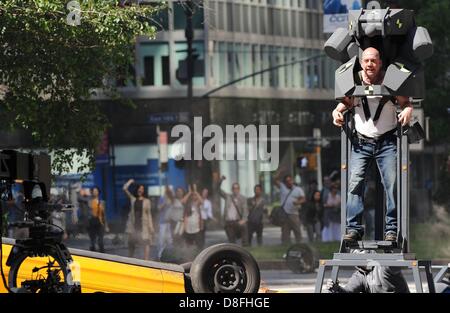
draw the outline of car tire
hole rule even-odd
[[[305,273],[313,273],[318,266],[318,262],[317,253],[310,245],[306,244],[296,244],[289,247],[286,253],[285,258],[287,267],[294,273],[298,274]]]
[[[258,292],[260,284],[260,273],[258,265],[254,258],[248,251],[237,245],[233,244],[219,244],[207,248],[200,253],[193,261],[190,271],[190,275],[192,287],[195,293],[254,293]]]

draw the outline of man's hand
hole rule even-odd
[[[332,111],[333,123],[333,124],[341,128],[344,123],[344,118],[343,114],[336,109]]]
[[[329,279],[328,278],[326,285],[326,289],[331,293],[335,293],[339,292],[340,287],[339,285],[339,281],[334,282],[333,280]]]
[[[398,116],[399,121],[403,127],[404,126],[407,125],[411,121],[413,109],[412,107],[408,106],[403,109]]]
[[[238,224],[241,225],[241,226],[246,224],[246,220],[242,219],[240,220],[239,220]]]

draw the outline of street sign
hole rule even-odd
[[[158,113],[150,114],[148,118],[148,123],[151,124],[168,124],[183,123],[187,123],[189,120],[190,115],[189,112],[160,112],[162,113]]]

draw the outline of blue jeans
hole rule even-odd
[[[353,145],[353,149],[350,160],[350,177],[348,189],[347,208],[347,230],[357,230],[362,237],[364,234],[364,229],[361,224],[362,217],[364,208],[363,204],[364,182],[367,171],[373,161],[375,160],[379,171],[386,196],[386,207],[385,232],[392,231],[397,232],[397,215],[395,199],[394,195],[396,178],[396,161],[397,147],[395,138],[388,138],[375,143],[363,142]]]

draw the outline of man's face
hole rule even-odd
[[[261,187],[257,186],[256,186],[254,190],[255,194],[256,197],[260,197],[262,193]]]
[[[361,66],[364,72],[369,79],[373,79],[377,78],[380,72],[382,65],[381,58],[380,60],[379,53],[374,49],[369,49],[364,51],[361,62]]]
[[[293,185],[293,181],[291,176],[287,176],[289,177],[286,177],[285,181],[285,185],[289,188],[291,188]]]
[[[235,183],[234,185],[233,183],[232,190],[233,194],[236,196],[240,194],[240,189],[239,185]]]

